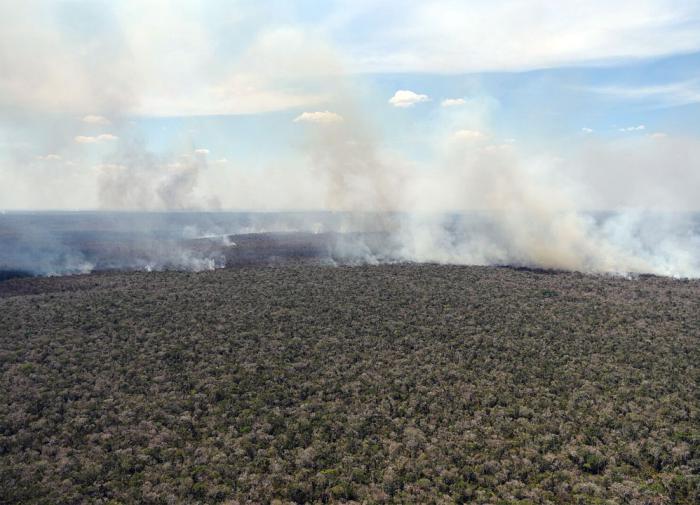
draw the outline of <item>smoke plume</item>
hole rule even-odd
[[[215,209],[219,207],[218,199],[212,196],[198,194],[198,184],[201,172],[207,169],[206,153],[200,152],[180,156],[173,160],[160,160],[154,155],[150,153],[138,142],[131,142],[122,147],[114,162],[102,164],[99,180],[98,195],[101,208],[109,210],[154,210],[163,211],[203,209]]]
[[[113,6],[60,5],[35,0],[0,7],[0,207],[103,210],[102,217],[76,216],[73,223],[0,216],[0,266],[16,266],[40,273],[86,272],[95,268],[212,268],[225,265],[225,255],[206,241],[213,236],[229,254],[238,234],[304,231],[329,236],[328,262],[416,261],[458,264],[509,265],[626,274],[653,274],[700,277],[700,142],[695,138],[654,133],[636,120],[614,127],[614,135],[597,136],[595,129],[578,125],[575,132],[584,132],[574,148],[547,142],[521,147],[493,132],[496,99],[479,95],[476,77],[464,80],[460,95],[429,96],[426,90],[405,88],[403,82],[380,99],[367,88],[387,80],[364,80],[357,72],[358,60],[336,50],[326,37],[333,32],[333,23],[320,30],[269,22],[268,7],[260,7],[259,26],[249,27],[244,13],[233,31],[227,18],[209,32],[206,23],[219,18],[196,3],[169,9],[149,2],[116,2]],[[215,159],[208,149],[174,147],[198,125],[225,129],[232,123],[212,121],[212,116],[265,116],[257,125],[259,145],[234,144]],[[385,118],[382,127],[412,130],[411,120],[420,116],[426,125],[397,140],[387,139],[372,118]],[[444,67],[445,61],[427,57],[416,68]],[[92,21],[76,29],[73,22],[75,11]],[[178,136],[166,136],[167,127],[185,124]],[[483,54],[479,69],[493,69],[495,63]],[[290,133],[288,137],[267,135],[267,127]],[[364,59],[359,68],[372,68],[381,60]],[[233,216],[220,209],[263,212]],[[355,60],[354,73],[344,74],[344,62]],[[224,33],[243,34],[234,39],[220,39]],[[181,219],[190,210],[201,217]],[[540,66],[553,60],[540,54]],[[154,135],[141,144],[134,137]],[[107,224],[108,233],[100,235],[98,228]],[[520,68],[514,59],[507,68]]]

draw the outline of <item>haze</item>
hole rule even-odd
[[[392,232],[404,243],[402,259],[470,263],[518,262],[548,267],[603,271],[633,271],[692,276],[698,273],[696,220],[700,182],[700,6],[692,1],[649,0],[630,2],[572,2],[565,9],[555,2],[242,2],[4,2],[0,7],[0,210],[195,210],[401,212],[412,217]],[[497,216],[497,236],[472,237],[467,245],[445,238],[444,215],[484,210]],[[615,218],[602,228],[589,217],[597,211],[615,211]],[[388,228],[382,221],[368,228]]]

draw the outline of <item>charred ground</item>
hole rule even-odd
[[[180,503],[357,502],[448,503],[697,503],[700,498],[700,282],[651,277],[636,279],[496,268],[417,265],[337,267],[287,264],[279,267],[249,266],[199,273],[108,273],[58,278],[11,279],[0,283],[0,503]]]

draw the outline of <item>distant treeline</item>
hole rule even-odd
[[[33,274],[27,271],[12,269],[0,269],[0,282],[11,279],[15,278],[32,277]]]

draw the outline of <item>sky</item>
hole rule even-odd
[[[589,209],[641,208],[700,211],[700,3],[694,0],[578,1],[469,1],[308,1],[66,1],[0,1],[0,210],[60,209],[178,210],[183,209],[279,210],[316,209],[454,211],[508,206],[514,190],[534,184],[540,197],[567,200],[566,206]]]

